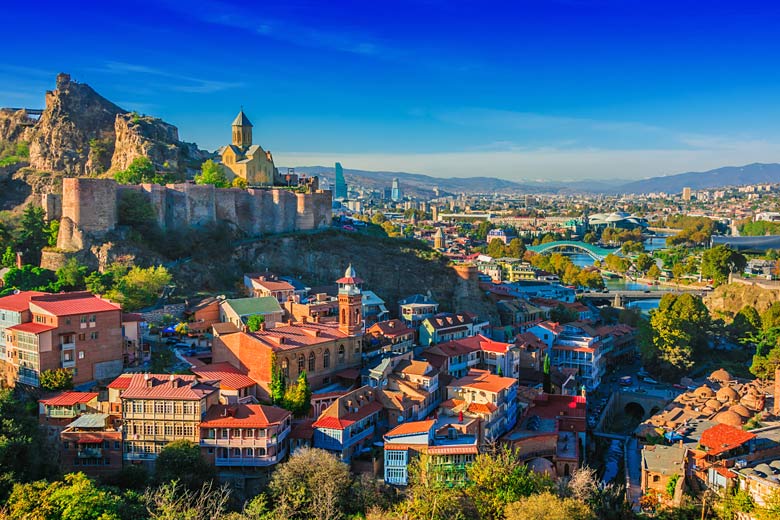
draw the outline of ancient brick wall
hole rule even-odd
[[[231,222],[248,235],[253,236],[264,234],[317,229],[331,225],[331,191],[319,191],[303,194],[287,190],[237,189],[217,189],[211,185],[175,184],[164,186],[145,184],[138,186],[120,186],[112,179],[65,178],[63,182],[63,194],[60,202],[55,196],[44,200],[50,214],[61,213],[61,224],[57,247],[65,251],[79,251],[87,246],[88,236],[98,237],[114,229],[118,221],[118,201],[121,194],[130,191],[144,195],[152,206],[158,223],[162,229],[178,229],[203,226],[219,221]]]
[[[44,210],[46,220],[60,220],[62,217],[62,197],[60,194],[50,193],[45,193],[41,195],[41,205]]]

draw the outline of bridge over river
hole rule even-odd
[[[555,241],[533,246],[528,246],[527,250],[540,254],[555,251],[570,251],[574,250],[578,252],[582,252],[588,255],[595,260],[601,261],[610,254],[622,255],[619,248],[610,249],[594,245],[579,241]]]
[[[692,289],[671,288],[667,289],[639,291],[635,290],[612,290],[605,292],[599,292],[583,293],[577,296],[583,299],[592,301],[607,300],[612,300],[624,302],[628,301],[651,300],[659,299],[666,294],[673,294],[677,295],[687,293],[703,296],[707,293],[700,289]]]

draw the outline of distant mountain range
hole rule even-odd
[[[661,192],[672,193],[681,192],[685,186],[695,190],[728,186],[780,182],[780,163],[754,163],[742,166],[727,166],[703,172],[689,172],[666,176],[655,177],[624,184],[610,191],[622,193],[638,193]]]
[[[780,163],[754,163],[742,166],[728,166],[702,172],[690,172],[649,178],[622,184],[618,181],[588,180],[569,182],[552,182],[513,181],[488,177],[440,178],[415,173],[343,169],[348,184],[355,184],[367,189],[381,190],[390,186],[394,178],[398,178],[404,193],[422,197],[432,197],[437,186],[443,194],[478,193],[492,193],[523,194],[588,192],[593,193],[633,193],[638,194],[655,192],[678,193],[685,187],[696,190],[738,185],[780,182]],[[321,166],[297,166],[295,172],[326,177],[331,184],[335,182],[334,168]]]

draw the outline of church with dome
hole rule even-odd
[[[221,162],[230,181],[237,177],[244,179],[249,187],[283,185],[282,179],[274,163],[271,152],[263,149],[260,145],[253,144],[252,124],[242,109],[232,123],[232,143],[222,147],[218,150]]]

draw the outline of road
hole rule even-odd
[[[631,436],[625,446],[625,458],[627,482],[627,497],[634,511],[639,511],[639,501],[641,497],[641,451],[637,439]]]

